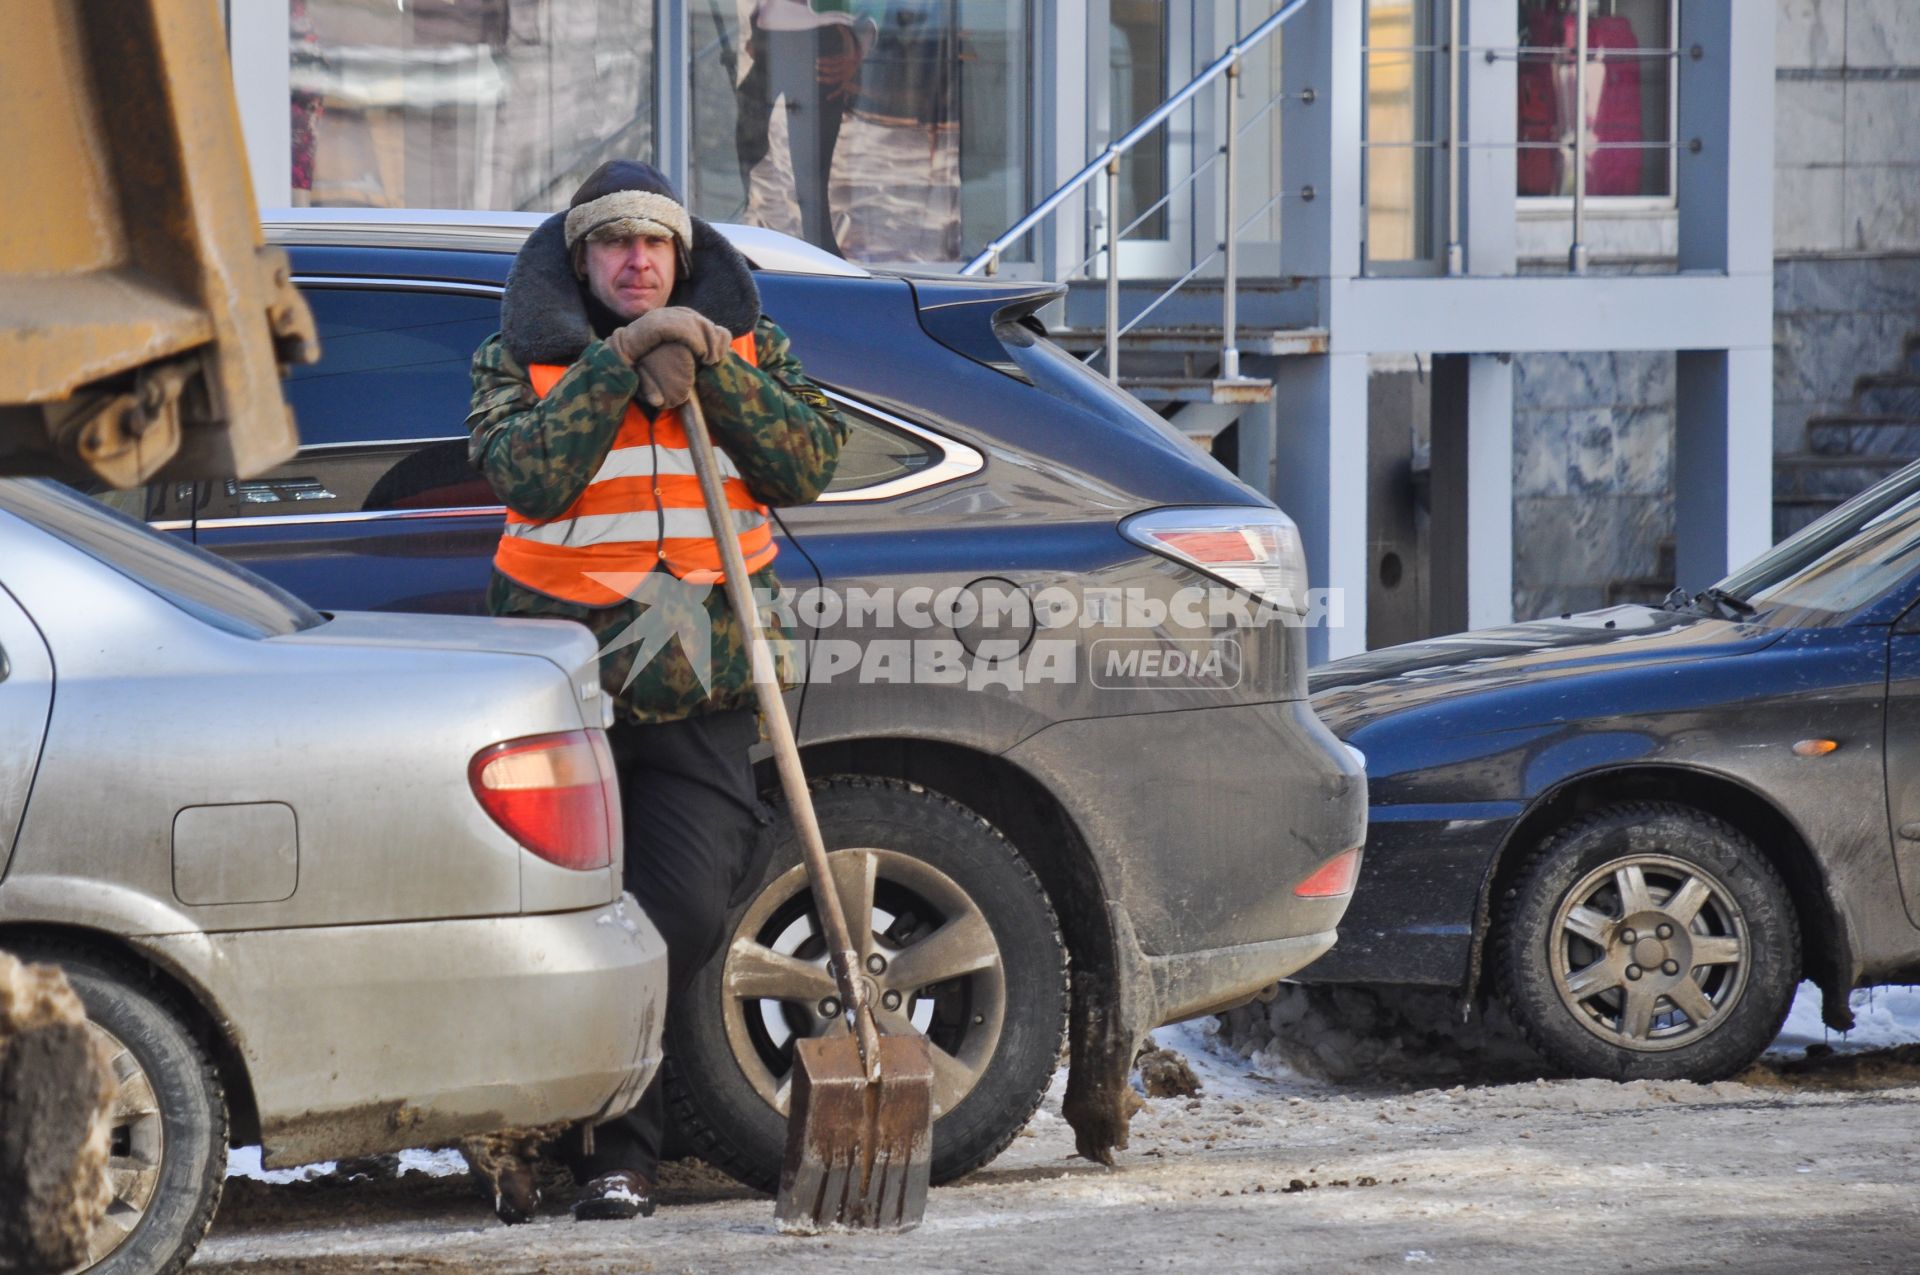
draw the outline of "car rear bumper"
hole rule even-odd
[[[464,1135],[616,1115],[630,1108],[658,1067],[668,959],[657,931],[628,896],[619,904],[550,915],[150,937],[136,943],[201,987],[225,1019],[249,1071],[261,1126],[265,1163],[278,1166],[447,1143]]]
[[[1320,933],[1234,947],[1186,953],[1178,956],[1145,958],[1153,980],[1158,1024],[1177,1022],[1246,1004],[1265,988],[1311,964],[1335,946],[1336,932],[1331,929]]]
[[[1007,758],[1038,778],[1060,799],[1096,858],[1108,899],[1124,909],[1141,951],[1148,956],[1204,960],[1214,951],[1250,950],[1332,932],[1352,897],[1300,898],[1294,888],[1335,854],[1361,845],[1366,837],[1367,791],[1361,760],[1322,726],[1306,700],[1076,720],[1050,726],[1008,752]],[[1293,972],[1283,959],[1256,987]]]

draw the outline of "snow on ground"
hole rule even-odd
[[[1562,1080],[1420,1089],[1330,1085],[1305,1079],[1221,1045],[1213,1019],[1159,1029],[1154,1043],[1184,1055],[1200,1084],[1198,1095],[1146,1099],[1114,1169],[1077,1159],[1059,1106],[1065,1077],[1057,1078],[1039,1114],[996,1162],[962,1182],[933,1192],[924,1226],[909,1236],[794,1239],[775,1233],[770,1202],[693,1163],[667,1166],[655,1219],[573,1224],[558,1186],[534,1223],[504,1228],[457,1169],[458,1156],[410,1154],[366,1171],[261,1173],[256,1155],[235,1154],[236,1178],[193,1270],[201,1275],[336,1275],[369,1270],[517,1275],[539,1272],[832,1272],[885,1266],[922,1273],[1136,1270],[1449,1271],[1516,1275],[1544,1270],[1804,1272],[1810,1270],[1911,1269],[1920,1238],[1910,1186],[1920,1171],[1920,1060],[1908,1046],[1920,1040],[1920,992],[1903,988],[1856,994],[1860,1026],[1844,1038],[1823,1031],[1816,996],[1805,988],[1770,1058],[1735,1080],[1711,1084]]]
[[[1827,1045],[1837,1053],[1850,1053],[1920,1042],[1920,987],[1895,986],[1856,990],[1851,998],[1858,1025],[1844,1035],[1827,1030],[1821,1019],[1821,996],[1813,984],[1803,982],[1782,1032],[1768,1052],[1770,1059],[1802,1055],[1809,1045]],[[1225,1099],[1270,1097],[1277,1092],[1303,1095],[1338,1092],[1337,1087],[1305,1079],[1271,1058],[1241,1059],[1218,1042],[1218,1020],[1208,1017],[1156,1030],[1152,1037],[1156,1046],[1173,1049],[1188,1059],[1209,1098]],[[276,1170],[263,1169],[259,1147],[235,1148],[229,1159],[228,1175],[276,1185],[315,1180],[334,1173],[338,1165],[333,1162]],[[456,1150],[399,1152],[397,1163],[387,1166],[387,1177],[419,1173],[437,1178],[465,1174],[467,1164]],[[1064,1085],[1064,1072],[1054,1081],[1050,1104],[1035,1115],[1036,1128],[1058,1119],[1056,1113]]]
[[[1838,1052],[1854,1052],[1920,1042],[1920,987],[1892,986],[1855,990],[1849,999],[1856,1018],[1855,1029],[1843,1035],[1828,1030],[1821,1020],[1821,995],[1811,983],[1802,984],[1782,1031],[1769,1051],[1770,1057],[1789,1052],[1802,1052],[1811,1044],[1826,1044]]]

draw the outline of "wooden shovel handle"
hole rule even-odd
[[[845,1010],[851,1017],[868,1080],[878,1082],[880,1054],[878,1025],[859,975],[859,958],[841,900],[833,882],[824,845],[795,739],[751,592],[749,577],[727,504],[708,427],[696,393],[689,397],[683,414],[687,437],[715,542],[720,548],[725,594],[747,640],[753,683],[790,810],[800,834],[803,858]]]

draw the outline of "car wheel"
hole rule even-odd
[[[843,776],[813,784],[813,799],[837,887],[878,997],[876,1007],[884,1033],[919,1031],[933,1044],[935,1126],[931,1177],[936,1183],[954,1180],[990,1161],[1010,1143],[1036,1110],[1058,1064],[1068,1007],[1065,952],[1056,917],[1036,876],[1008,841],[986,821],[944,796],[899,781]],[[669,1024],[667,1094],[673,1119],[690,1150],[749,1186],[773,1190],[786,1146],[789,1078],[796,1039],[844,1030],[793,826],[783,817],[762,885],[731,920],[725,949],[692,980],[689,1001],[703,1012],[674,1015]]]
[[[34,953],[32,958],[60,965],[85,1008],[92,1030],[106,1048],[119,1089],[113,1105],[109,1167],[114,1198],[90,1241],[89,1275],[170,1275],[186,1266],[210,1226],[226,1173],[228,1124],[224,1092],[216,1070],[170,997],[126,967],[66,948]]]
[[[1722,1080],[1752,1063],[1775,1038],[1790,1007],[1800,971],[1799,933],[1791,902],[1779,874],[1746,836],[1720,819],[1679,803],[1630,801],[1587,814],[1548,837],[1524,863],[1497,913],[1493,944],[1500,986],[1515,1022],[1545,1056],[1574,1074],[1626,1079]]]

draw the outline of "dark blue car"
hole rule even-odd
[[[1385,649],[1316,669],[1314,704],[1329,725],[1368,757],[1371,803],[1366,866],[1337,950],[1302,976],[1322,989],[1425,986],[1502,999],[1521,1031],[1549,1060],[1572,1073],[1627,1078],[1719,1079],[1745,1068],[1775,1037],[1803,976],[1823,988],[1828,1024],[1850,1026],[1849,990],[1920,975],[1920,465],[1899,472],[1697,597],[1674,596],[1663,608],[1623,607]]]
[[[1087,1147],[1105,1150],[1124,1128],[1127,1076],[1136,1046],[1151,1027],[1243,1001],[1327,951],[1348,901],[1364,833],[1365,785],[1359,764],[1306,703],[1304,566],[1293,524],[1195,447],[1049,342],[1034,313],[1060,294],[1053,285],[877,276],[772,232],[724,228],[755,265],[764,305],[853,428],[830,493],[817,505],[778,511],[779,571],[807,648],[810,679],[794,700],[807,767],[853,923],[877,958],[884,1006],[936,1045],[935,1180],[960,1176],[998,1153],[1028,1119],[1054,1071],[1071,1008],[1073,1063],[1067,1110]],[[296,460],[257,480],[165,485],[138,496],[147,517],[276,582],[320,610],[478,611],[504,512],[465,454],[470,354],[498,325],[501,283],[535,216],[331,212],[271,224],[318,319],[324,357],[288,384],[304,444]],[[795,846],[778,837],[763,881],[693,991],[712,1012],[681,1017],[669,1100],[691,1147],[748,1182],[771,1187],[784,1149],[786,1082],[794,1040],[839,1021]]]

